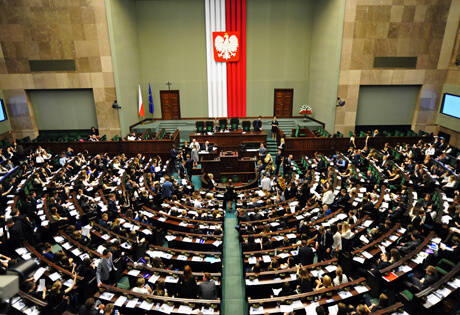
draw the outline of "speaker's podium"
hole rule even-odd
[[[212,173],[214,175],[214,179],[218,182],[225,182],[231,179],[238,177],[239,182],[248,183],[256,178],[256,167],[257,157],[240,157],[239,152],[237,151],[221,151],[216,159],[208,160],[201,159],[200,163],[204,174]]]

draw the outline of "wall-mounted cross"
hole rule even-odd
[[[170,86],[173,84],[168,81],[169,82],[165,85],[168,85],[168,90],[170,90]]]

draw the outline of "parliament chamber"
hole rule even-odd
[[[167,0],[66,0],[0,1],[0,314],[128,315],[133,314],[278,314],[283,315],[460,314],[460,37],[460,4],[458,0]]]

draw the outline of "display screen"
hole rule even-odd
[[[5,108],[3,99],[0,99],[0,107],[1,105],[0,114],[0,122],[6,120],[7,118],[6,114],[6,110]]]
[[[451,94],[445,93],[443,97],[443,101],[441,109],[441,113],[450,116],[457,118],[460,118],[460,96]]]

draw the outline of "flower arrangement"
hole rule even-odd
[[[312,114],[312,110],[310,106],[306,105],[302,105],[299,111],[299,114],[306,116]]]

